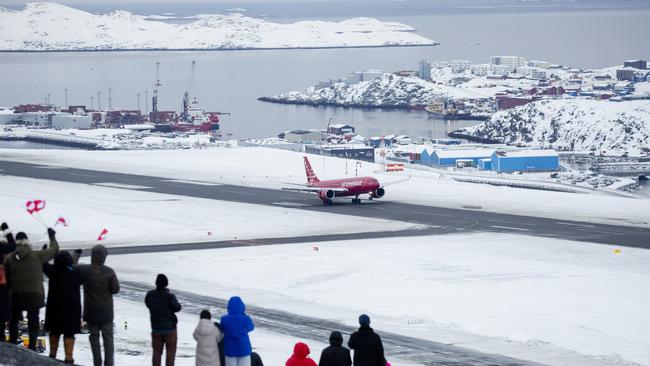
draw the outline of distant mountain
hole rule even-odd
[[[434,41],[417,35],[411,26],[394,22],[384,22],[371,18],[356,18],[339,22],[305,21],[289,24],[278,24],[237,14],[220,15],[214,14],[202,15],[196,19],[177,22],[163,21],[154,16],[142,16],[123,11],[115,11],[109,14],[94,14],[58,4],[45,2],[28,3],[21,12],[0,7],[0,50],[45,51],[79,50],[214,49],[306,48],[421,45],[434,45]]]
[[[465,134],[477,137],[498,140],[511,144],[530,146],[546,146],[561,150],[593,151],[611,154],[619,154],[628,153],[631,157],[650,153],[650,100],[629,101],[617,102],[581,99],[560,99],[556,100],[544,100],[496,113],[487,122],[461,130]]]

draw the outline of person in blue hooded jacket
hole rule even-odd
[[[248,334],[249,332],[253,331],[254,327],[252,320],[245,312],[245,305],[239,296],[234,296],[229,299],[227,307],[228,314],[223,316],[220,323],[224,334],[224,344],[225,366],[250,366],[252,349]]]

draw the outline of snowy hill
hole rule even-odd
[[[60,50],[122,50],[145,49],[218,49],[293,48],[426,45],[435,45],[433,41],[415,34],[411,26],[394,22],[382,22],[373,18],[356,18],[339,22],[305,21],[289,24],[278,24],[237,14],[219,15],[215,14],[203,15],[188,23],[180,24],[155,20],[155,17],[135,15],[125,11],[115,11],[109,14],[94,14],[58,4],[45,2],[28,3],[22,11],[14,11],[0,7],[0,50],[20,50],[37,51]]]
[[[547,146],[562,150],[579,150],[586,151],[593,150],[610,154],[621,154],[626,152],[630,155],[638,156],[643,152],[650,153],[650,100],[618,102],[578,99],[562,99],[558,100],[543,100],[494,114],[491,119],[479,125],[461,130],[464,134],[496,140],[501,140],[507,143],[531,146]]]
[[[404,77],[391,74],[384,74],[372,80],[352,84],[338,83],[326,88],[303,91],[294,91],[270,97],[264,97],[259,100],[281,103],[294,104],[327,105],[373,107],[407,108],[411,106],[426,105],[438,98],[475,98],[486,97],[490,95],[461,89],[453,86],[431,83],[416,77]]]

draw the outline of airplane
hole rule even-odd
[[[352,203],[358,204],[361,203],[360,195],[369,194],[369,200],[381,198],[385,195],[385,190],[378,180],[372,177],[360,177],[329,180],[320,180],[315,174],[307,157],[303,156],[304,164],[307,177],[307,183],[305,188],[282,188],[282,190],[314,193],[318,194],[324,205],[331,205],[334,197],[348,197],[352,196]]]

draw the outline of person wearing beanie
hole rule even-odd
[[[168,290],[168,278],[163,274],[158,274],[155,281],[156,289],[150,291],[146,294],[145,303],[150,312],[150,317],[152,332],[152,343],[153,351],[152,362],[153,366],[160,366],[164,347],[166,351],[166,366],[174,366],[177,341],[177,318],[175,313],[181,311],[181,306],[174,295]]]
[[[65,363],[74,363],[73,354],[75,339],[75,334],[81,333],[80,325],[81,313],[81,303],[80,288],[84,281],[83,274],[80,269],[73,267],[73,260],[71,254],[67,251],[60,251],[55,257],[53,265],[48,263],[44,264],[43,271],[49,279],[44,329],[49,331],[50,349],[50,357],[55,359],[61,335],[63,335],[65,358]]]
[[[39,316],[39,311],[45,304],[45,299],[43,283],[43,265],[55,257],[59,247],[55,237],[56,232],[49,227],[47,231],[50,242],[49,248],[42,250],[33,250],[25,233],[19,232],[16,236],[16,250],[5,258],[4,263],[7,281],[11,295],[10,342],[16,343],[18,336],[18,322],[22,317],[23,311],[27,311],[29,339],[29,348],[35,351],[40,323]]]
[[[195,360],[197,366],[221,366],[218,343],[222,339],[223,335],[219,329],[212,323],[210,312],[207,310],[203,310],[200,314],[200,319],[198,324],[193,333],[193,336],[197,343]]]
[[[6,322],[10,320],[11,311],[10,310],[10,293],[8,288],[5,268],[3,264],[5,256],[6,255],[16,250],[16,243],[7,223],[3,222],[0,226],[0,237],[5,238],[5,241],[0,241],[0,342],[6,341],[4,335]]]
[[[343,338],[341,333],[337,331],[333,331],[330,336],[329,341],[330,345],[322,351],[318,365],[321,366],[351,366],[352,362],[350,354],[350,350],[342,346],[343,342]]]
[[[85,277],[84,290],[83,318],[87,323],[90,332],[89,339],[93,356],[93,366],[102,366],[102,356],[100,342],[100,334],[103,341],[104,353],[103,366],[114,366],[114,350],[113,327],[114,314],[113,303],[113,295],[118,293],[120,289],[119,282],[115,273],[112,269],[104,264],[109,253],[103,245],[95,245],[91,252],[91,264],[78,264],[77,268],[79,268]],[[74,255],[77,259],[81,255],[81,251],[77,250]]]
[[[360,329],[353,333],[350,337],[348,345],[354,352],[353,361],[353,365],[358,366],[386,366],[386,362],[384,354],[383,345],[380,337],[370,326],[370,319],[368,315],[362,314],[359,318]]]
[[[239,296],[234,296],[229,299],[227,306],[228,315],[222,316],[220,323],[224,336],[224,344],[225,366],[250,366],[252,349],[248,333],[254,330],[254,325],[251,319],[245,312],[245,304]]]

